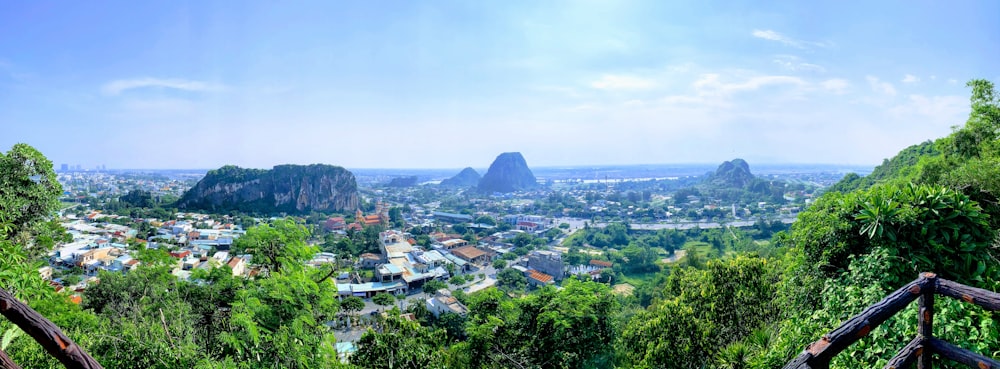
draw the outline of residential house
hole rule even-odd
[[[536,270],[528,270],[528,274],[527,277],[529,285],[536,287],[541,287],[541,286],[554,284],[554,280],[553,276],[540,272]]]
[[[544,251],[536,250],[529,253],[528,256],[527,267],[548,275],[551,276],[557,280],[563,279],[565,275],[565,266],[562,261],[560,253],[553,251]]]
[[[233,257],[228,261],[227,265],[231,268],[233,276],[243,276],[246,272],[246,263],[245,259],[238,257]]]
[[[446,289],[441,289],[436,292],[435,296],[425,300],[425,304],[428,310],[436,317],[437,317],[444,313],[454,313],[465,317],[469,311],[468,308],[451,295],[450,291]]]
[[[451,253],[465,261],[470,263],[477,264],[481,265],[487,263],[490,259],[489,253],[472,246],[463,247],[451,250]]]
[[[383,258],[379,255],[371,253],[365,253],[360,255],[361,263],[363,268],[374,268],[378,265],[384,262]]]
[[[116,249],[109,247],[102,247],[89,250],[77,255],[75,262],[76,266],[83,267],[89,263],[92,265],[96,262],[103,258],[108,257],[112,250]]]
[[[458,238],[460,239],[450,239],[440,242],[443,247],[448,250],[456,249],[457,248],[464,247],[468,245],[468,241]]]

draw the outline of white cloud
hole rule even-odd
[[[877,77],[871,76],[867,76],[866,79],[869,83],[873,91],[881,93],[887,95],[892,96],[896,96],[896,91],[894,87],[891,83],[887,82],[880,81]]]
[[[794,85],[803,86],[808,84],[805,81],[797,77],[785,76],[778,75],[774,76],[770,75],[751,77],[742,82],[728,83],[722,82],[720,74],[706,74],[692,84],[699,95],[729,95],[738,92],[756,90],[766,86],[775,85]]]
[[[917,115],[921,116],[921,120],[927,123],[935,123],[940,126],[946,126],[961,125],[969,110],[969,105],[967,99],[961,96],[934,96],[910,95],[905,103],[899,105],[889,109],[889,113],[898,118],[905,118]]]
[[[814,42],[799,40],[792,38],[772,30],[762,30],[756,29],[752,31],[752,36],[766,40],[779,42],[786,45],[802,49],[805,49],[812,46],[819,47],[828,47],[828,43],[818,42]]]
[[[598,80],[591,82],[590,86],[597,89],[612,90],[625,90],[648,89],[653,87],[657,84],[652,80],[638,77],[625,75],[604,75]]]
[[[955,79],[948,79],[948,82],[951,84],[956,84],[959,82]]]
[[[920,81],[920,78],[916,76],[910,74],[906,74],[902,80],[901,82],[904,83],[915,83]]]
[[[793,55],[777,55],[773,61],[774,63],[792,71],[812,71],[822,73],[826,71],[826,69],[819,65],[804,62],[801,58]]]
[[[822,82],[821,85],[825,90],[832,92],[836,94],[842,94],[846,93],[848,88],[850,87],[850,83],[846,80],[842,79],[838,79],[830,79]]]
[[[115,80],[104,84],[101,88],[102,92],[108,95],[118,95],[128,90],[142,88],[163,88],[197,92],[204,92],[219,91],[225,89],[224,85],[192,80],[150,78],[142,78]]]

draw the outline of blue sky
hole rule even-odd
[[[55,162],[117,168],[210,168],[228,164],[263,168],[283,163],[330,163],[349,167],[430,168],[486,167],[500,151],[522,151],[530,165],[709,163],[741,157],[753,163],[816,163],[875,164],[908,145],[942,136],[968,117],[968,79],[1000,79],[1000,1],[797,2],[763,5],[756,1],[686,2],[654,1],[507,1],[125,2],[0,2],[0,151],[20,141],[33,145]]]

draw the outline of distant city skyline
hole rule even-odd
[[[941,2],[911,1],[762,4],[750,1],[721,3],[642,1],[383,2],[249,2],[53,3],[0,3],[0,152],[21,141],[40,149],[55,165],[133,169],[207,169],[229,164],[263,169],[280,164],[328,163],[349,168],[485,168],[500,152],[521,151],[531,167],[687,163],[715,163],[739,157],[753,164],[801,163],[875,165],[909,145],[944,136],[967,119],[969,90],[963,84],[976,77],[1000,83],[1000,1]]]

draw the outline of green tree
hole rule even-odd
[[[376,295],[372,298],[372,302],[380,306],[392,306],[395,302],[395,298],[391,294],[385,293],[381,293]]]
[[[249,229],[246,234],[238,239],[233,246],[234,254],[252,254],[251,263],[262,267],[269,272],[281,272],[284,267],[295,266],[300,266],[318,251],[316,247],[307,245],[305,241],[308,236],[308,232],[305,227],[297,223],[290,218],[276,220],[271,224],[260,225]]]
[[[358,297],[354,296],[349,297],[345,298],[341,301],[341,308],[349,314],[351,314],[359,312],[365,308],[364,300]]]
[[[422,288],[424,293],[430,295],[434,295],[437,291],[442,289],[447,288],[447,284],[441,281],[435,279],[425,283]]]
[[[357,350],[351,357],[351,363],[367,368],[382,369],[410,368],[414,369],[433,368],[445,368],[445,330],[433,330],[420,326],[417,322],[412,322],[396,317],[389,317],[378,332],[368,329],[356,343]]]
[[[642,367],[685,368],[701,368],[715,355],[716,349],[743,340],[755,329],[772,322],[777,318],[774,306],[776,275],[767,267],[765,259],[738,256],[731,260],[710,260],[705,269],[684,268],[673,271],[668,278],[665,289],[666,299],[630,319],[623,332],[618,354],[627,365]]]
[[[62,188],[58,181],[51,162],[41,153],[29,145],[18,143],[5,153],[0,152],[0,240],[6,239],[25,248],[30,259],[49,251],[44,246],[35,242],[35,235],[43,233],[44,225],[43,219],[59,209],[58,198],[62,192]]]
[[[497,287],[507,291],[523,291],[527,286],[527,278],[519,271],[512,268],[504,269],[497,273]]]
[[[484,215],[477,217],[474,222],[480,224],[484,224],[492,226],[496,226],[496,220],[493,218],[487,215]]]

